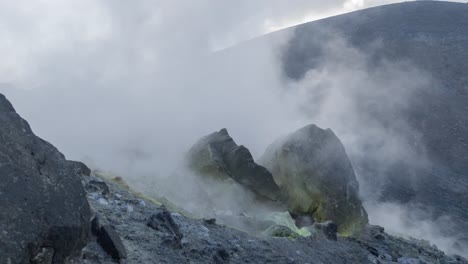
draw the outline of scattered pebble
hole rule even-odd
[[[138,205],[142,207],[146,207],[146,202],[145,201],[140,199],[139,201],[138,199]]]
[[[101,197],[101,198],[98,199],[98,202],[103,205],[109,205],[109,203],[106,199]]]

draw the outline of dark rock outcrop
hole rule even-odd
[[[97,237],[97,241],[106,252],[115,260],[119,260],[127,258],[127,255],[125,247],[122,242],[118,234],[111,225],[104,225],[100,227],[99,232]]]
[[[174,248],[181,248],[182,246],[181,241],[183,236],[178,226],[175,222],[170,212],[164,209],[164,210],[155,214],[151,215],[146,224],[153,229],[160,231],[166,234],[164,241],[165,244],[173,247]]]
[[[309,125],[299,130],[269,146],[262,158],[262,164],[270,170],[281,189],[288,193],[288,207],[291,213],[300,215],[305,214],[311,214],[316,222],[331,220],[337,224],[340,234],[352,234],[360,229],[368,221],[366,212],[362,205],[358,192],[359,187],[350,161],[341,142],[330,129],[324,130],[314,125]]]
[[[76,163],[67,162],[64,157],[57,149],[47,142],[35,136],[27,122],[20,117],[4,96],[0,94],[0,243],[0,263],[62,263],[71,256],[78,254],[87,241],[90,233],[90,223],[91,213],[78,172],[83,171],[83,166],[75,167]]]
[[[280,197],[280,190],[274,181],[273,177],[269,171],[263,167],[255,163],[252,156],[247,148],[243,146],[238,146],[230,136],[225,128],[217,132],[213,133],[200,139],[189,151],[188,156],[189,167],[199,174],[206,176],[211,176],[220,179],[224,179],[231,178],[248,189],[260,196],[272,200],[278,200]]]

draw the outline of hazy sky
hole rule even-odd
[[[124,0],[71,0],[67,1],[55,0],[40,0],[36,1],[22,0],[12,1],[0,0],[0,36],[3,40],[0,44],[0,55],[2,59],[0,66],[0,82],[18,82],[26,78],[36,70],[33,64],[52,53],[66,53],[72,50],[102,45],[107,41],[114,45],[115,38],[127,38],[126,49],[138,49],[142,45],[152,46],[144,55],[147,61],[176,51],[182,56],[184,52],[207,51],[222,48],[259,35],[296,24],[367,7],[401,1],[387,0],[258,0],[218,1],[214,0],[184,1],[162,0],[157,1],[149,0],[128,1]]]
[[[82,159],[85,155],[93,159],[108,157],[104,166],[109,166],[119,152],[153,153],[155,148],[166,149],[167,137],[183,137],[181,148],[203,134],[227,126],[241,142],[252,148],[255,154],[260,154],[264,146],[278,135],[309,121],[302,119],[292,104],[285,104],[278,79],[278,64],[272,50],[273,46],[250,48],[250,58],[231,62],[230,76],[219,77],[210,75],[206,55],[210,52],[277,29],[312,20],[363,8],[398,1],[378,0],[255,0],[222,1],[214,0],[183,1],[165,0],[111,0],[36,0],[0,0],[0,87],[14,87],[14,92],[2,89],[13,102],[20,113],[30,122],[37,133],[55,144],[71,158]],[[243,76],[241,83],[238,76]]]
[[[86,155],[93,157],[108,157],[107,167],[118,151],[146,152],[168,142],[164,137],[191,134],[185,141],[189,142],[204,133],[226,126],[243,142],[253,145],[254,152],[260,153],[263,146],[277,134],[298,126],[304,122],[292,107],[283,103],[281,94],[273,88],[280,85],[276,79],[277,64],[268,47],[252,49],[250,60],[233,62],[231,75],[215,84],[211,83],[215,76],[209,76],[205,55],[210,52],[274,30],[319,18],[395,1],[381,0],[254,0],[221,1],[215,0],[182,1],[166,0],[107,0],[15,0],[0,0],[0,87],[13,87],[15,92],[5,91],[20,113],[26,117],[39,135],[51,141],[72,158],[82,159]],[[250,75],[240,84],[237,70]]]

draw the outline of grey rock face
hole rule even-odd
[[[262,162],[272,173],[277,183],[288,195],[288,208],[294,214],[308,214],[313,216],[316,221],[321,222],[332,220],[338,225],[340,233],[351,234],[359,230],[368,221],[366,212],[361,203],[358,193],[358,184],[350,161],[341,142],[330,129],[324,130],[314,125],[309,125],[276,142],[269,147],[262,158]]]
[[[269,171],[263,167],[255,163],[252,156],[247,148],[243,146],[238,146],[229,135],[226,129],[223,129],[218,132],[213,133],[201,139],[190,149],[188,154],[189,166],[201,175],[208,175],[220,179],[232,178],[234,180],[260,196],[272,200],[278,200],[280,196],[280,191],[278,187],[275,183],[273,177]]]
[[[35,136],[26,121],[21,118],[4,96],[0,94],[0,243],[0,263],[45,263],[53,257],[52,263],[61,263],[71,256],[78,254],[87,241],[89,233],[90,210],[86,196],[81,184],[81,177],[77,173],[78,169],[74,164],[67,162],[62,154],[57,149],[47,142]]]

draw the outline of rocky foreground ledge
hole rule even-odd
[[[35,136],[26,121],[21,118],[4,96],[0,96],[0,263],[20,264],[101,263],[335,263],[455,263],[468,264],[466,260],[457,256],[448,256],[426,242],[414,240],[405,240],[388,235],[380,227],[366,225],[359,234],[346,238],[336,234],[336,230],[324,224],[315,226],[317,232],[310,237],[291,236],[289,230],[279,228],[274,232],[263,235],[254,235],[217,224],[215,219],[194,219],[172,210],[152,199],[131,191],[120,178],[106,178],[97,173],[93,173],[82,163],[67,161],[61,153],[50,144]]]
[[[179,212],[171,211],[139,194],[136,194],[126,187],[118,177],[110,180],[95,174],[82,178],[88,192],[87,196],[96,218],[93,230],[99,232],[83,250],[82,256],[74,259],[71,263],[241,263],[288,263],[292,264],[319,263],[360,263],[401,263],[405,264],[422,263],[454,263],[467,264],[468,262],[460,257],[446,255],[425,241],[401,239],[385,233],[382,227],[368,225],[359,236],[346,238],[335,235],[334,239],[330,237],[329,230],[319,230],[314,236],[290,238],[288,233],[276,233],[274,237],[263,235],[251,235],[242,231],[217,224],[215,219],[192,219]]]

